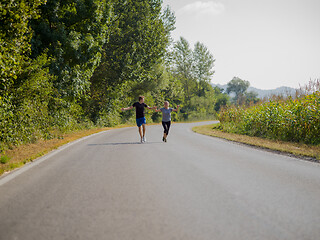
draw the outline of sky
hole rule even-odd
[[[283,86],[298,88],[308,83],[310,79],[320,79],[320,0],[163,0],[163,7],[169,5],[176,17],[176,29],[172,32],[172,36],[176,42],[181,36],[187,40],[192,48],[196,42],[201,42],[207,47],[215,59],[214,73],[211,82],[217,84],[227,84],[234,76],[249,81],[251,86],[262,89],[272,89]]]

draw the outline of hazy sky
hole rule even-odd
[[[251,86],[264,89],[270,89],[282,86],[287,86],[296,88],[307,83],[311,79],[320,78],[320,0],[210,0],[164,0],[164,6],[169,5],[176,15],[176,30],[171,34],[176,41],[182,36],[190,43],[191,47],[198,41],[206,45],[216,60],[214,69],[215,73],[212,79],[212,83],[226,84],[235,76],[250,82]]]

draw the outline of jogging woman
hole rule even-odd
[[[178,104],[176,109],[174,109],[169,107],[169,102],[167,101],[164,102],[164,107],[163,107],[158,110],[159,109],[155,109],[156,112],[162,112],[162,125],[164,129],[164,133],[162,141],[167,142],[167,138],[171,124],[171,112],[173,111],[177,112],[179,108],[179,106]]]

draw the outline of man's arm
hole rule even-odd
[[[150,107],[146,105],[145,107],[148,109],[157,109],[157,107],[156,106],[152,107]]]
[[[122,111],[130,110],[134,107],[132,106],[125,108],[121,108]]]
[[[148,109],[156,109],[157,107],[156,106],[152,107],[147,106]]]
[[[176,109],[173,109],[171,110],[177,112],[180,106],[178,104]]]
[[[156,105],[154,108],[155,112],[161,112],[161,110],[159,109],[157,109]]]

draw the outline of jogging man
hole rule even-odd
[[[157,108],[155,107],[150,107],[146,104],[144,102],[144,96],[139,96],[139,102],[135,102],[132,106],[125,108],[121,108],[122,111],[129,110],[131,110],[134,106],[136,110],[136,121],[138,128],[139,133],[141,138],[141,143],[146,142],[146,138],[145,135],[146,129],[145,127],[146,123],[145,112],[145,108],[152,109]],[[142,125],[142,130],[141,128]]]
[[[164,134],[162,140],[162,141],[167,142],[167,138],[171,124],[171,112],[173,111],[177,112],[179,108],[179,104],[176,109],[169,107],[169,102],[167,101],[164,102],[164,107],[160,108],[159,111],[156,107],[155,111],[158,112],[162,111],[162,125],[164,129]]]

